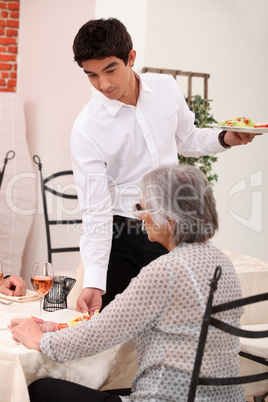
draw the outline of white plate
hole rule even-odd
[[[238,127],[226,126],[215,124],[208,124],[208,126],[209,126],[216,129],[226,130],[235,132],[239,132],[250,133],[255,134],[268,133],[268,127]],[[263,123],[258,123],[261,124]],[[264,124],[266,124],[265,122]]]
[[[75,315],[82,315],[82,313],[80,313],[74,310],[66,309],[62,309],[52,312],[47,312],[43,311],[40,316],[39,314],[37,317],[42,319],[46,321],[53,321],[59,323],[64,323],[74,318]]]

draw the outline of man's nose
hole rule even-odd
[[[99,83],[101,90],[105,91],[106,90],[110,87],[110,81],[108,77],[106,76],[103,76],[99,77]]]

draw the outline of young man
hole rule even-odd
[[[143,175],[160,166],[178,164],[177,154],[194,157],[222,152],[225,148],[250,142],[254,136],[240,133],[226,132],[219,133],[210,129],[197,129],[194,125],[194,114],[190,111],[176,82],[171,76],[152,74],[136,74],[132,69],[136,57],[131,38],[124,25],[114,17],[109,19],[91,20],[81,27],[75,38],[73,48],[75,60],[87,76],[97,93],[83,109],[74,124],[71,139],[71,147],[73,168],[76,181],[83,193],[82,197],[84,233],[81,238],[81,253],[85,271],[83,284],[84,288],[77,302],[77,310],[93,312],[108,304],[115,296],[127,287],[132,277],[136,276],[141,268],[167,251],[159,243],[150,243],[141,226],[141,221],[135,220],[132,211],[132,206],[138,202],[138,186]]]

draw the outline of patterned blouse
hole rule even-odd
[[[160,257],[142,269],[138,276],[132,280],[127,289],[119,295],[99,314],[77,326],[56,332],[44,334],[41,340],[41,351],[55,361],[62,362],[92,355],[109,348],[132,337],[137,351],[138,371],[132,383],[132,394],[128,397],[121,397],[123,402],[138,401],[146,402],[153,401],[166,401],[183,402],[187,400],[188,389],[202,320],[209,291],[209,284],[217,265],[221,265],[222,273],[214,299],[215,304],[221,303],[242,297],[239,282],[234,268],[229,258],[209,242],[203,243],[181,244],[168,254]],[[240,374],[240,362],[238,353],[240,349],[238,338],[231,336],[211,327],[208,336],[200,374],[216,376],[234,376]],[[245,402],[242,385],[217,387],[199,386],[196,401]],[[236,309],[229,312],[223,312],[218,315],[232,325],[239,325],[242,309]]]

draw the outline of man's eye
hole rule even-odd
[[[96,77],[96,74],[88,74],[89,79],[90,78],[92,78]]]
[[[112,73],[117,69],[112,69],[114,70],[108,70],[107,72],[108,74]]]

